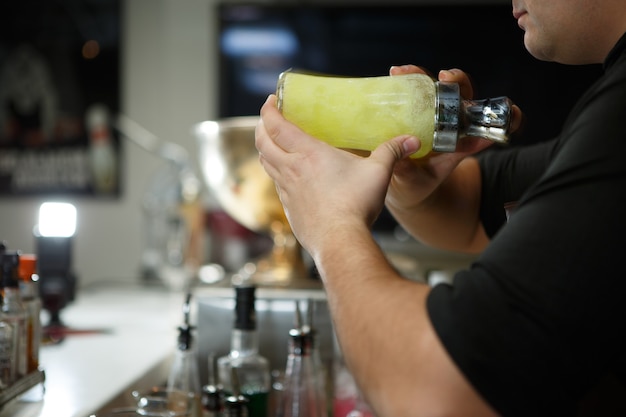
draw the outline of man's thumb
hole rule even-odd
[[[372,152],[372,156],[379,158],[381,157],[385,158],[392,157],[396,162],[416,152],[420,149],[421,145],[420,141],[415,136],[403,135],[392,139],[380,145]]]

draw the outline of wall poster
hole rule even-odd
[[[79,195],[99,197],[118,197],[120,193],[120,150],[119,135],[111,127],[112,120],[119,110],[120,84],[119,80],[120,0],[58,0],[52,1],[22,0],[2,2],[0,6],[0,196],[49,195]]]

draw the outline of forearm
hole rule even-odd
[[[479,217],[481,188],[480,171],[477,161],[473,158],[465,158],[456,168],[427,198],[413,204],[397,191],[393,194],[388,195],[386,202],[387,208],[405,230],[420,241],[428,245],[442,249],[468,253],[478,253],[487,245],[488,241]]]
[[[339,225],[332,237],[316,246],[314,257],[323,279],[336,333],[347,364],[365,397],[379,417],[416,415],[445,416],[462,415],[466,417],[481,416],[493,416],[492,412],[467,383],[450,359],[433,329],[426,308],[426,299],[430,290],[427,285],[401,278],[389,264],[367,228]]]
[[[287,122],[277,110],[272,95],[261,109],[262,121],[256,129],[255,139],[263,167],[273,179],[295,235],[314,259],[324,282],[336,332],[349,367],[379,417],[415,415],[416,403],[422,416],[462,415],[448,412],[461,410],[464,417],[485,416],[486,406],[464,379],[443,348],[428,319],[425,302],[429,289],[426,285],[404,279],[397,274],[373,239],[370,226],[382,206],[394,165],[418,149],[419,143],[409,137],[398,137],[377,148],[367,159],[334,148],[305,134]]]
[[[380,407],[401,406],[401,400],[391,397],[402,393],[401,387],[414,387],[419,384],[416,372],[419,368],[409,364],[419,350],[420,334],[428,334],[422,331],[427,321],[424,301],[428,290],[427,286],[403,279],[392,268],[366,228],[359,229],[342,227],[316,251],[314,258],[323,279],[336,333],[348,367],[370,403],[381,413]],[[410,375],[402,372],[407,366],[411,368]],[[380,415],[391,415],[383,411]],[[403,341],[395,344],[393,340]]]

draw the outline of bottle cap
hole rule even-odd
[[[236,300],[236,305],[235,309],[236,311],[235,328],[242,330],[256,330],[256,324],[255,299],[255,294],[256,286],[235,286]]]
[[[507,144],[510,134],[513,102],[506,97],[501,97],[479,100],[462,100],[460,94],[460,86],[455,83],[437,82],[435,129],[433,140],[433,151],[440,152],[455,152],[458,139],[469,136],[484,138],[499,143]]]
[[[19,257],[19,261],[18,274],[21,280],[28,282],[32,280],[32,276],[37,273],[37,259],[36,255],[32,254],[21,254]]]
[[[241,395],[233,395],[227,396],[224,400],[224,413],[223,411],[225,417],[248,417],[248,406],[249,400],[245,396]]]
[[[224,413],[225,417],[248,417],[248,409],[249,399],[241,394],[238,372],[236,367],[231,367],[231,376],[232,394],[224,398]]]
[[[436,100],[435,129],[432,150],[438,152],[454,152],[456,148],[458,137],[459,118],[461,102],[460,95],[460,87],[455,83],[436,82],[437,91]]]
[[[222,411],[223,407],[223,403],[222,398],[224,394],[222,389],[217,385],[210,384],[202,386],[202,398],[203,408],[207,411],[218,412]]]
[[[19,255],[19,251],[6,251],[1,254],[2,264],[1,272],[2,274],[2,285],[5,287],[18,287],[18,277]]]
[[[177,343],[178,349],[182,351],[188,351],[192,349],[193,345],[193,337],[192,333],[193,327],[188,325],[185,325],[178,327],[179,335],[178,333]]]
[[[178,343],[178,349],[182,351],[187,351],[192,349],[193,345],[193,337],[192,332],[194,328],[190,323],[190,311],[191,293],[187,293],[185,301],[183,304],[183,323],[179,328],[178,326],[179,333],[177,341]]]
[[[290,329],[289,334],[291,349],[294,354],[298,356],[306,356],[310,354],[312,348],[311,344],[312,340],[307,333],[302,331],[302,329],[292,328],[294,329]]]

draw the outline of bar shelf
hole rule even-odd
[[[9,403],[39,384],[43,384],[45,381],[45,374],[44,370],[40,369],[29,374],[20,379],[4,390],[0,391],[0,411]]]

